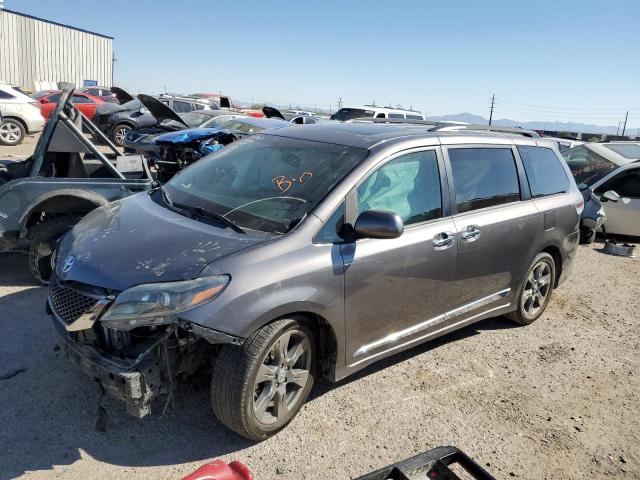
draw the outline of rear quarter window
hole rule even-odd
[[[568,192],[570,188],[570,182],[565,170],[561,162],[552,149],[542,147],[528,146],[518,146],[517,149],[522,159],[532,196],[533,198],[561,193]]]

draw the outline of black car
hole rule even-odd
[[[94,124],[118,146],[123,146],[126,133],[132,129],[153,126],[159,122],[144,106],[139,99],[135,98],[121,105],[114,103],[106,103],[99,105],[93,120]]]

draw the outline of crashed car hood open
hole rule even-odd
[[[148,283],[178,281],[196,278],[205,266],[218,259],[269,240],[269,236],[242,235],[226,228],[194,220],[166,208],[161,200],[155,200],[160,191],[150,194],[142,193],[106,205],[91,212],[65,236],[59,248],[56,276],[63,281],[74,281],[114,290],[121,291],[136,285]],[[73,266],[66,272],[61,272],[61,266],[68,257],[73,257]]]
[[[186,128],[190,127],[172,110],[166,105],[155,98],[144,94],[139,94],[137,97],[152,115],[160,122],[164,120],[173,120],[181,124]]]

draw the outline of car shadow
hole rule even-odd
[[[0,326],[3,332],[3,346],[0,353],[0,446],[3,455],[0,464],[0,479],[14,478],[28,471],[47,471],[56,466],[70,465],[87,455],[101,462],[123,466],[140,467],[178,464],[216,458],[245,449],[253,444],[230,431],[216,421],[210,406],[209,377],[205,374],[199,375],[179,385],[163,415],[164,403],[153,404],[153,414],[138,421],[127,414],[121,404],[107,397],[101,397],[97,386],[68,362],[59,346],[57,334],[44,308],[47,293],[46,288],[27,288],[0,297]],[[336,384],[321,380],[313,390],[310,401],[318,401],[323,394],[378,371],[447,343],[458,341],[483,331],[510,328],[514,326],[500,317],[489,319],[383,360]],[[98,426],[100,404],[106,414],[105,430],[100,432]]]
[[[483,331],[487,331],[507,329],[520,328],[521,326],[503,317],[492,317],[470,325],[404,351],[390,356],[380,360],[338,382],[332,383],[325,379],[321,379],[316,385],[312,391],[308,400],[311,401],[320,397],[326,393],[385,369],[394,365],[405,361],[447,344],[453,343],[479,334]]]
[[[0,287],[8,287],[40,286],[33,277],[29,269],[27,255],[12,253],[8,253],[4,254],[0,254]]]

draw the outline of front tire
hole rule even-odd
[[[116,146],[123,147],[124,145],[126,134],[131,130],[131,126],[127,124],[117,124],[112,131],[112,139]]]
[[[517,309],[506,316],[516,323],[523,325],[527,325],[532,323],[540,317],[546,308],[550,300],[555,283],[556,273],[555,262],[552,256],[545,252],[541,252],[534,259],[526,274],[523,284],[520,289],[517,299]]]
[[[48,285],[52,273],[55,267],[55,253],[57,244],[61,237],[77,223],[78,218],[69,216],[57,217],[36,225],[30,229],[29,235],[31,239],[31,244],[29,250],[29,265],[33,276],[41,285]]]
[[[7,117],[0,125],[0,144],[8,146],[12,146],[19,145],[24,139],[26,133],[24,127],[21,122]]]
[[[296,415],[306,400],[313,385],[316,360],[316,350],[315,335],[303,319],[279,319],[261,328],[240,347],[224,346],[214,364],[211,386],[211,399],[214,412],[219,421],[240,435],[251,440],[260,441],[272,436],[285,427]]]

